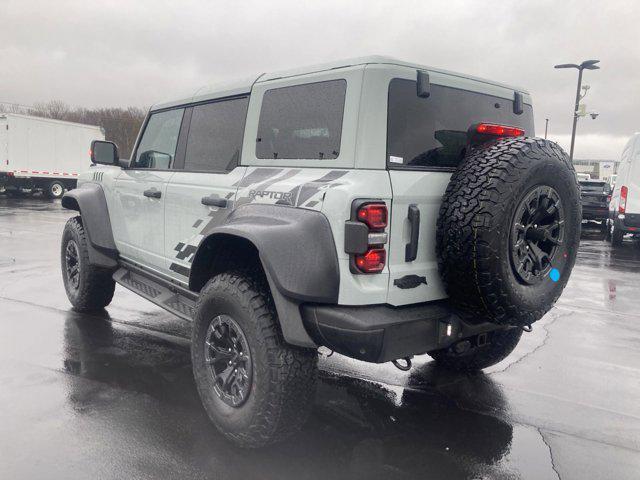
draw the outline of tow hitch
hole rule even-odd
[[[408,371],[411,369],[412,365],[411,358],[413,357],[406,357],[402,359],[397,359],[392,361],[393,365],[397,368],[402,371]],[[404,360],[404,364],[400,363],[400,360]]]

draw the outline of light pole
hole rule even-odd
[[[557,69],[564,68],[575,68],[579,71],[575,105],[573,116],[573,124],[571,140],[570,155],[570,159],[573,160],[573,157],[576,131],[578,116],[579,105],[581,98],[580,94],[581,90],[582,74],[584,69],[591,70],[599,69],[600,67],[596,65],[600,60],[587,60],[579,64],[563,64],[553,66]]]
[[[544,138],[547,139],[548,127],[549,122],[549,118],[546,118],[545,121],[545,134]]]

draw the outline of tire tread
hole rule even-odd
[[[239,445],[252,448],[282,441],[296,432],[307,419],[311,411],[315,394],[317,365],[317,351],[286,345],[278,323],[276,311],[267,285],[258,272],[238,271],[230,271],[215,276],[205,285],[196,304],[196,312],[212,292],[224,292],[235,297],[245,310],[250,311],[250,316],[256,324],[256,332],[255,339],[267,353],[267,365],[260,366],[266,369],[269,382],[266,394],[248,430],[234,432],[226,431],[218,425],[214,416],[209,415],[211,419],[225,435]],[[194,367],[198,388],[202,388]]]

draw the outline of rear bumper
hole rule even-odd
[[[622,220],[617,215],[614,219],[614,225],[616,229],[630,233],[640,233],[640,214],[627,213]]]
[[[606,220],[609,216],[609,211],[608,206],[597,207],[595,206],[582,206],[582,220]]]
[[[346,306],[305,304],[301,307],[303,321],[307,331],[316,343],[347,356],[369,362],[380,363],[445,348],[463,339],[500,328],[496,325],[487,323],[472,325],[461,320],[450,308],[446,302],[433,302],[406,307],[393,307],[386,305],[364,306]]]

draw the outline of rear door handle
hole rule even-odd
[[[148,189],[143,192],[144,196],[151,198],[155,198],[159,199],[162,195],[161,191],[156,189],[157,188],[151,188],[149,189]]]
[[[410,225],[410,242],[406,244],[405,251],[405,261],[407,262],[414,261],[417,257],[419,239],[420,217],[420,211],[417,205],[411,204],[408,209],[408,218]]]
[[[228,204],[227,199],[218,197],[220,196],[213,194],[208,196],[202,197],[201,202],[204,206],[213,206],[222,208],[226,208]]]

